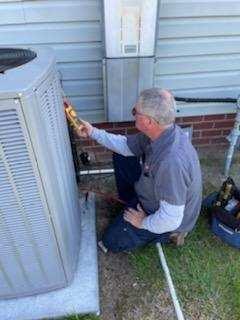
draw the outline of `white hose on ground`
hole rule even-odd
[[[159,255],[161,264],[164,271],[165,275],[170,291],[171,296],[173,301],[174,306],[177,317],[178,320],[184,320],[184,317],[178,300],[173,283],[171,277],[167,264],[163,251],[162,247],[160,243],[158,243],[156,244],[158,251]],[[80,175],[94,174],[113,173],[114,171],[114,169],[100,169],[96,170],[84,170],[79,172]]]
[[[174,306],[177,317],[178,320],[184,320],[184,317],[178,300],[175,289],[173,283],[170,273],[163,251],[162,247],[160,243],[158,243],[156,244],[160,259],[168,285],[169,286],[170,292]]]
[[[86,175],[101,174],[113,173],[114,171],[114,169],[110,169],[112,168],[108,169],[97,169],[85,170],[79,171],[79,175]]]

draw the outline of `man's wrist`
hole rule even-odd
[[[89,130],[89,136],[88,134],[89,138],[92,138],[92,135],[94,128],[92,125]]]
[[[141,223],[140,228],[143,229],[147,230],[148,220],[147,222],[148,218],[149,217],[144,217]]]
[[[90,133],[89,134],[89,138],[94,139],[96,139],[98,135],[97,132],[98,129],[94,127],[92,127],[92,129]]]
[[[95,128],[97,127],[92,127],[91,133],[89,135],[90,138],[96,140],[97,140],[98,137],[100,133],[101,129]]]

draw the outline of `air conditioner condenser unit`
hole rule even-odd
[[[1,48],[0,53],[0,219],[0,299],[26,296],[45,292],[66,286],[70,283],[73,278],[77,263],[80,241],[80,217],[77,186],[76,182],[68,133],[63,107],[61,92],[53,53],[51,49],[27,50]]]

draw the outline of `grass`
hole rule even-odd
[[[177,248],[171,245],[164,245],[164,251],[177,293],[186,316],[190,319],[240,320],[240,279],[239,275],[240,265],[240,259],[239,250],[231,247],[221,241],[210,231],[208,218],[206,214],[202,212],[195,229],[187,238],[185,245]],[[163,276],[160,265],[156,260],[157,252],[153,246],[136,251],[130,258],[133,265],[141,281],[148,281],[153,284],[153,290],[162,288]],[[201,159],[201,163],[204,168],[206,175],[204,183],[204,196],[215,191],[220,182],[208,175],[214,167],[217,168],[223,166],[223,159],[219,158],[212,159],[207,156]],[[233,166],[232,173],[233,177],[238,175],[238,165],[239,161],[234,160],[235,168]]]
[[[159,267],[159,259],[156,253],[156,250],[154,246],[149,246],[144,248],[143,248],[136,251],[130,254],[129,258],[132,265],[134,267],[137,278],[142,280],[140,281],[142,281],[146,282],[153,286],[162,287],[164,282],[162,269],[160,268]]]
[[[164,246],[164,250],[174,283],[184,311],[192,320],[196,311],[201,309],[201,319],[236,320],[240,319],[240,280],[239,276],[240,264],[240,258],[239,251],[226,245],[216,238],[209,230],[208,224],[206,216],[201,216],[196,227],[195,231],[191,233],[184,246],[178,248],[171,245]],[[161,290],[163,286],[164,278],[158,259],[156,248],[152,245],[143,249],[139,249],[134,253],[130,255],[131,262],[139,279],[152,285],[152,290]]]
[[[185,314],[191,319],[240,320],[240,280],[239,276],[240,264],[240,258],[239,251],[228,246],[219,240],[210,232],[206,216],[201,216],[198,222],[196,229],[188,237],[186,243],[183,247],[164,246],[164,250],[176,290]],[[143,283],[148,283],[153,294],[157,290],[162,290],[165,281],[155,246],[149,246],[144,248],[140,249],[129,255],[130,261],[135,271],[137,279]],[[98,320],[102,318],[92,315],[82,316],[74,315],[62,319],[67,320]],[[195,316],[197,310],[201,310],[201,318]]]
[[[176,290],[185,315],[187,319],[196,320],[240,320],[240,278],[238,273],[240,269],[240,259],[239,250],[233,248],[224,243],[212,234],[210,230],[206,214],[202,213],[193,232],[187,237],[185,245],[177,248],[171,245],[165,245],[163,248]],[[159,258],[155,246],[149,246],[144,248],[139,249],[128,256],[133,269],[139,282],[148,284],[147,288],[151,290],[153,294],[164,289],[165,279],[159,262]],[[224,158],[220,151],[206,154],[203,154],[201,161],[204,173],[204,177],[203,190],[205,195],[217,190],[220,186],[221,182],[218,175],[224,166]],[[236,180],[239,180],[239,154],[235,156],[234,163],[231,174]],[[64,318],[68,320],[93,320],[101,319],[101,317],[91,316],[77,317],[73,317]],[[112,190],[113,186],[110,183],[108,190]]]
[[[186,245],[181,248],[175,249],[168,247],[165,248],[168,264],[172,274],[174,282],[177,288],[186,313],[188,313],[188,305],[196,305],[196,307],[201,307],[201,311],[206,317],[207,320],[217,316],[217,319],[240,319],[240,313],[240,284],[238,272],[240,268],[240,257],[237,250],[230,247],[223,243],[210,233],[205,217],[201,217],[199,221],[196,229],[188,239]]]

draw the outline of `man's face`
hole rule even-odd
[[[135,104],[132,110],[132,114],[135,118],[135,127],[140,131],[144,133],[145,133],[149,130],[150,118],[148,115],[146,115],[140,111],[140,106],[139,102]]]

